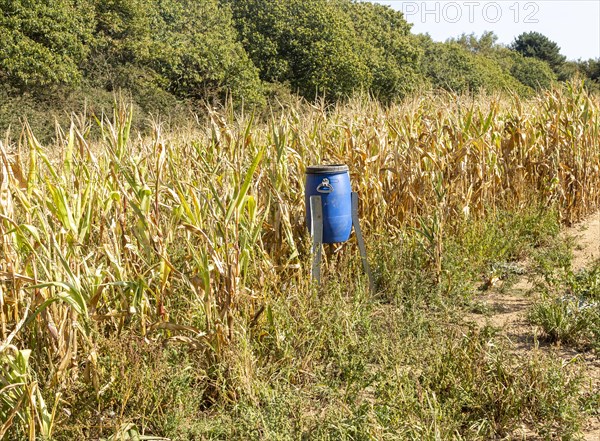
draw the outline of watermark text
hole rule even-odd
[[[499,2],[487,1],[482,2],[474,1],[451,2],[435,1],[403,1],[401,9],[406,19],[412,22],[419,21],[423,23],[458,23],[465,20],[471,23],[482,20],[488,23],[497,23],[502,20],[510,19],[515,23],[539,24],[540,5],[535,2],[520,2],[516,1],[512,3],[503,1]]]

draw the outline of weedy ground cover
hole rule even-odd
[[[600,267],[598,262],[591,262],[591,265],[576,272],[572,269],[568,254],[565,257],[564,252],[550,255],[543,253],[538,257],[538,289],[541,294],[539,301],[534,305],[529,314],[529,318],[532,323],[539,326],[548,340],[554,343],[564,343],[582,349],[593,350],[597,353],[600,348]]]
[[[503,271],[556,236],[561,222],[571,222],[598,208],[600,129],[598,100],[573,82],[525,102],[514,96],[425,96],[386,108],[368,99],[331,107],[304,104],[282,105],[266,118],[230,109],[208,110],[206,118],[187,130],[165,132],[159,123],[149,138],[131,132],[132,115],[127,106],[116,106],[114,114],[91,121],[73,116],[71,127],[57,127],[56,145],[42,146],[26,125],[19,140],[2,142],[0,293],[0,433],[10,439],[115,439],[147,434],[178,439],[483,439],[509,437],[523,425],[547,438],[575,436],[587,408],[580,399],[582,377],[577,366],[538,353],[516,356],[492,328],[474,329],[462,317],[471,306],[477,280],[493,271]],[[329,257],[321,290],[310,285],[307,229],[304,225],[303,174],[306,165],[323,162],[349,163],[377,281],[376,294],[368,294],[352,242]]]

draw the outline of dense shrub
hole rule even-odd
[[[50,94],[49,107],[59,108],[53,92],[68,86],[67,93],[93,96],[125,90],[144,113],[165,113],[178,106],[207,102],[218,105],[228,99],[238,104],[262,105],[277,89],[281,97],[294,93],[310,100],[324,98],[331,102],[346,98],[356,93],[367,93],[385,103],[394,102],[420,90],[435,87],[458,92],[480,90],[511,90],[521,94],[547,87],[555,79],[563,81],[580,75],[589,90],[599,90],[598,60],[566,62],[557,45],[541,34],[533,32],[521,34],[510,47],[498,44],[494,32],[485,32],[480,36],[464,34],[445,43],[436,43],[427,35],[411,35],[409,25],[401,12],[379,4],[346,0],[58,0],[54,1],[0,0],[0,77],[7,100],[34,97],[38,102]]]
[[[312,98],[322,95],[332,99],[348,96],[355,91],[369,88],[371,81],[371,74],[367,61],[363,55],[365,48],[357,35],[350,17],[340,7],[340,2],[332,2],[324,0],[305,1],[297,0],[266,2],[259,0],[237,0],[231,2],[237,26],[243,43],[251,58],[260,71],[262,79],[269,82],[289,82],[293,90],[306,97]]]
[[[547,62],[552,69],[556,72],[558,72],[561,66],[565,61],[566,57],[560,53],[560,47],[555,43],[539,32],[527,32],[519,35],[515,40],[511,46],[512,49],[526,57],[536,58],[536,59]]]
[[[418,70],[418,65],[423,55],[423,51],[415,37],[410,34],[410,25],[405,20],[402,14],[387,7],[371,3],[358,3],[345,6],[352,19],[358,40],[362,42],[364,56],[370,69],[371,82],[370,89],[373,94],[380,99],[387,102],[405,96],[427,80]]]
[[[98,17],[96,56],[90,65],[92,77],[96,77],[105,88],[126,87],[142,95],[156,87],[181,98],[215,98],[222,100],[229,94],[254,102],[261,101],[261,91],[257,72],[239,43],[228,8],[221,8],[216,0],[190,1],[157,0],[148,2],[115,0],[110,2],[100,2],[97,9]],[[109,66],[106,70],[102,72],[102,66]],[[99,65],[97,57],[104,62]]]
[[[423,65],[422,64],[424,74],[431,80],[432,84],[435,88],[440,88],[460,93],[467,91],[476,91],[485,86],[485,82],[481,70],[478,65],[474,56],[458,44],[454,43],[444,43],[427,42],[425,48],[425,53]]]
[[[543,61],[533,58],[529,58],[518,56],[514,56],[515,61],[511,69],[511,74],[518,80],[525,85],[537,90],[538,89],[544,89],[549,87],[555,79],[555,76],[547,63]]]
[[[86,59],[93,33],[93,7],[88,1],[64,0],[50,1],[0,0],[0,80],[22,90],[30,90],[53,84],[73,84],[79,82],[81,78],[80,64]]]

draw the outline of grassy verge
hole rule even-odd
[[[538,326],[541,330],[545,339],[552,343],[562,343],[582,350],[592,351],[600,355],[600,262],[591,262],[589,266],[578,271],[574,271],[571,265],[571,246],[567,243],[549,253],[540,253],[536,259],[537,290],[540,294],[540,299],[530,311],[529,316],[531,323]]]

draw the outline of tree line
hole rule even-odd
[[[323,98],[333,102],[358,93],[367,93],[384,102],[393,102],[422,89],[444,89],[456,92],[509,89],[525,94],[579,74],[591,89],[598,89],[600,82],[600,59],[568,63],[555,42],[536,32],[522,34],[509,46],[500,45],[493,33],[461,36],[443,43],[435,42],[427,35],[413,35],[402,13],[378,4],[345,0],[0,0],[0,77],[5,113],[10,102],[28,95],[47,102],[79,92],[81,96],[107,96],[117,90],[128,90],[139,105],[148,109],[168,107],[184,101],[221,102],[229,97],[237,103],[260,106],[271,96],[292,92],[308,99]]]

